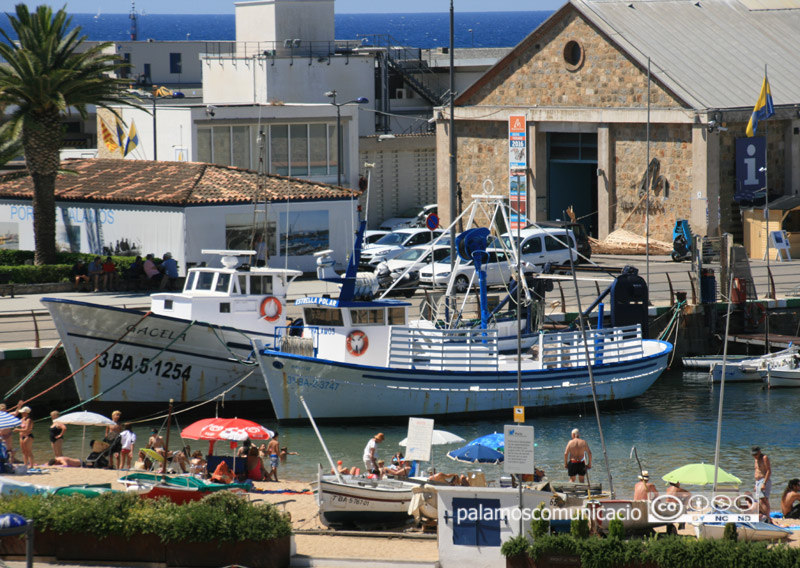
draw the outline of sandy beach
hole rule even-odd
[[[317,558],[352,558],[378,560],[391,560],[401,558],[406,561],[435,562],[439,559],[436,540],[415,538],[411,545],[402,532],[389,536],[346,536],[325,528],[319,521],[316,503],[313,494],[271,493],[259,493],[253,492],[249,494],[250,501],[272,503],[290,514],[294,530],[297,554]],[[77,484],[88,484],[111,483],[114,489],[124,490],[124,486],[116,481],[125,473],[112,470],[77,468],[45,467],[42,473],[8,476],[11,480],[56,487]],[[267,491],[310,491],[310,484],[303,482],[283,481],[277,482],[254,482],[257,489]],[[302,534],[308,530],[315,534]],[[331,534],[316,534],[317,531]],[[419,533],[412,535],[418,537]]]

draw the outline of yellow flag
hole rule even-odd
[[[104,120],[100,119],[101,132],[103,141],[107,147],[110,152],[112,153],[119,149],[119,145],[117,144],[111,131],[106,124]]]
[[[138,144],[138,135],[136,130],[135,123],[131,119],[131,126],[128,133],[128,136],[124,151],[124,156],[126,156],[136,148]]]

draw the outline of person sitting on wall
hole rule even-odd
[[[146,279],[154,286],[160,283],[162,276],[161,272],[154,262],[154,255],[151,253],[146,255],[146,259],[143,265],[143,269],[145,274]]]
[[[88,274],[90,282],[94,285],[94,292],[100,292],[100,285],[102,284],[103,272],[102,261],[100,256],[96,256],[88,266]]]
[[[83,260],[79,259],[73,266],[71,270],[71,280],[74,282],[74,291],[88,291],[87,285],[89,282],[88,270],[86,265]]]
[[[163,261],[159,267],[163,274],[159,288],[162,290],[166,288],[171,291],[175,289],[175,284],[179,278],[177,262],[173,258],[171,252],[166,252],[163,257]]]

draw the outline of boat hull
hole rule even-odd
[[[774,541],[788,538],[792,533],[787,529],[763,522],[747,523],[739,523],[735,523],[737,530],[738,540],[743,541]],[[697,537],[700,538],[720,540],[724,537],[725,523],[698,523],[695,527]]]
[[[326,526],[340,527],[345,526],[396,526],[409,523],[413,518],[409,513],[409,506],[413,497],[413,489],[418,485],[406,482],[385,480],[379,482],[357,477],[343,476],[341,483],[332,476],[322,476],[315,485],[321,522]]]
[[[225,401],[254,403],[262,407],[268,401],[268,393],[251,356],[250,337],[258,337],[270,343],[273,337],[164,316],[141,311],[45,297],[42,301],[50,312],[62,342],[80,399],[96,406],[108,406],[120,404],[154,404],[162,408],[171,399],[177,402],[205,401],[225,392]],[[82,370],[78,370],[106,349],[105,353]],[[242,380],[252,370],[254,374]]]
[[[284,421],[308,420],[299,397],[304,397],[316,419],[349,419],[371,417],[386,419],[413,416],[466,416],[506,412],[518,403],[517,370],[484,371],[440,371],[425,369],[376,367],[314,358],[269,350],[255,349],[277,419]],[[523,406],[537,410],[547,410],[592,402],[592,390],[587,366],[577,366],[564,368],[523,370],[521,374],[521,398]],[[635,359],[592,365],[598,402],[618,401],[638,396],[645,392],[665,370],[672,347],[669,343],[652,341],[659,344],[653,354]]]
[[[771,368],[761,372],[768,388],[800,388],[800,369],[778,368]]]

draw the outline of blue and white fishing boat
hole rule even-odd
[[[481,285],[481,328],[439,327],[408,324],[408,303],[396,300],[357,300],[355,280],[364,222],[344,278],[339,298],[309,297],[295,301],[303,310],[303,328],[278,328],[279,339],[272,348],[255,338],[255,350],[277,419],[284,421],[305,420],[300,395],[314,408],[316,419],[399,418],[411,416],[466,416],[506,412],[517,403],[518,391],[523,405],[536,412],[593,402],[588,365],[592,367],[597,397],[600,402],[617,401],[638,396],[645,392],[665,370],[672,345],[668,342],[643,339],[640,324],[588,331],[585,342],[582,332],[541,333],[533,348],[521,356],[500,354],[497,331],[486,326],[485,286]],[[485,250],[472,250],[468,242],[486,242],[487,230],[462,237],[459,250],[479,261]],[[518,365],[521,369],[518,386]]]

